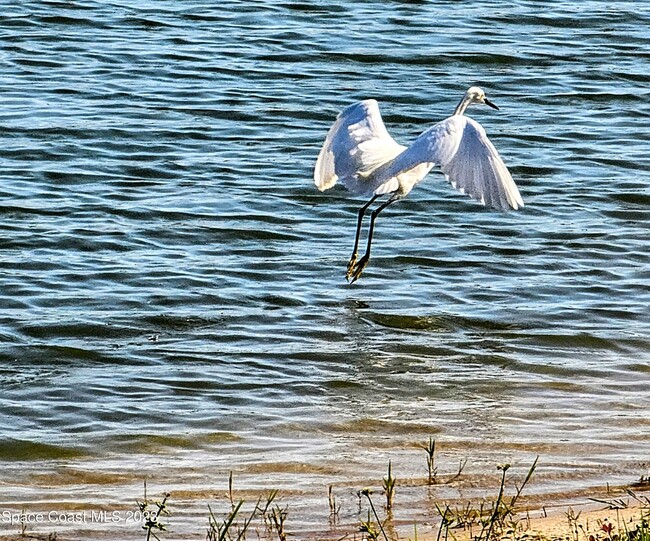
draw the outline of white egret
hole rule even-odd
[[[338,181],[354,193],[372,195],[371,199],[360,208],[353,252],[347,267],[346,277],[351,284],[358,279],[369,260],[374,226],[377,215],[389,205],[405,197],[417,183],[421,181],[433,167],[439,167],[451,185],[483,204],[502,210],[517,209],[525,205],[508,170],[480,124],[463,114],[469,105],[479,103],[498,109],[496,105],[487,99],[483,90],[477,87],[470,87],[451,116],[426,130],[407,148],[397,143],[387,132],[376,100],[368,99],[349,106],[340,113],[328,133],[315,165],[314,180],[320,192],[333,187]],[[372,203],[382,195],[391,196],[371,213],[366,253],[357,261],[359,240],[364,214]]]

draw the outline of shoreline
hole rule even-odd
[[[589,487],[569,493],[523,494],[493,539],[559,541],[617,541],[626,530],[633,530],[643,517],[650,520],[650,481],[644,477],[638,482],[616,487]],[[442,527],[441,514],[433,515],[431,505],[423,506],[423,500],[409,495],[408,488],[423,487],[419,480],[411,479],[397,485],[397,497],[394,512],[388,512],[383,503],[384,496],[378,488],[372,495],[377,514],[384,525],[388,541],[442,540],[471,541],[481,532],[480,517],[474,512],[487,509],[496,501],[498,487],[472,499],[435,502],[439,511],[446,506],[449,511],[447,528]],[[38,540],[59,541],[83,541],[87,539],[109,539],[113,541],[132,541],[146,539],[146,532],[137,524],[128,526],[124,520],[127,513],[137,513],[136,509],[113,511],[122,523],[118,523],[100,511],[82,511],[68,500],[70,521],[66,523],[52,521],[48,509],[42,512],[44,516],[37,522],[33,511],[21,535],[21,524],[0,519],[0,541]],[[326,541],[372,539],[386,541],[383,535],[375,538],[360,529],[367,508],[370,525],[375,525],[375,534],[380,533],[365,501],[359,496],[358,513],[350,513],[350,498],[345,502],[346,512],[324,524],[322,528],[315,527],[313,516],[301,518],[299,504],[295,495],[281,498],[278,509],[288,509],[287,538]],[[185,522],[172,521],[169,531],[157,532],[161,541],[187,539],[206,539],[209,512],[183,508],[183,495],[172,491],[170,502],[176,519]],[[248,535],[248,539],[279,540],[278,532],[271,527],[264,532],[265,517]],[[250,511],[251,493],[247,491],[247,506],[242,507],[242,514],[232,522],[244,521]],[[511,479],[504,491],[504,501],[512,498],[513,486]],[[350,488],[338,484],[333,492],[340,495]],[[215,518],[225,520],[227,515],[215,509]],[[72,517],[75,513],[86,518],[76,523]],[[235,502],[244,496],[243,492],[235,490]],[[221,503],[228,502],[228,494],[220,493]],[[160,501],[157,493],[149,502]],[[194,525],[194,531],[183,526]]]

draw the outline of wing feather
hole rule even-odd
[[[421,164],[432,164],[440,168],[449,182],[457,189],[484,204],[502,210],[517,209],[525,205],[511,176],[493,144],[489,140],[483,128],[471,118],[460,115],[454,115],[426,130],[405,150],[394,159],[375,170],[372,175],[377,184],[384,179],[395,177]]]
[[[342,111],[330,129],[318,157],[314,172],[314,181],[320,192],[329,189],[339,181],[348,189],[357,193],[387,193],[398,189],[398,181],[393,178],[387,178],[378,184],[371,181],[371,174],[375,169],[399,155],[406,147],[398,144],[388,133],[383,122],[376,100],[370,99],[353,104]]]

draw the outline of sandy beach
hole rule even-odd
[[[569,541],[611,541],[636,538],[628,533],[635,531],[641,520],[650,518],[650,485],[645,478],[631,486],[605,487],[598,492],[592,488],[572,493],[520,496],[512,512],[496,523],[491,535],[491,539]],[[288,539],[329,540],[350,540],[373,539],[373,530],[379,540],[454,540],[458,541],[485,540],[489,529],[481,524],[477,512],[482,509],[485,525],[497,498],[497,491],[485,493],[483,498],[435,502],[438,514],[432,514],[431,509],[413,509],[423,505],[422,501],[404,499],[408,481],[396,486],[396,500],[394,512],[389,512],[383,503],[385,494],[380,491],[371,492],[375,510],[382,523],[380,529],[364,498],[360,495],[356,518],[345,512],[335,512],[321,528],[304,528],[305,520],[298,514],[300,506],[295,497],[283,498],[281,508],[287,511],[286,529],[283,533]],[[109,523],[103,528],[96,523],[89,527],[88,520],[74,524],[75,516],[80,517],[85,513],[68,502],[69,524],[47,528],[48,511],[44,512],[38,524],[36,515],[26,510],[26,517],[11,516],[13,523],[8,528],[6,514],[3,515],[3,531],[0,535],[0,541],[15,541],[29,539],[67,541],[83,541],[91,538],[129,541],[146,538],[147,532],[139,527],[117,529]],[[252,525],[241,539],[282,539],[277,529],[266,518],[256,517]],[[205,535],[183,529],[182,523],[172,521],[168,531],[155,531],[161,540],[206,539]],[[200,512],[187,519],[185,524],[200,523],[207,532],[208,512]],[[234,521],[228,538],[237,539],[237,531],[249,515],[243,511]],[[178,501],[181,495],[171,494],[173,514],[178,515],[181,511]],[[410,507],[408,516],[420,516],[419,520],[410,521],[403,518],[403,510]],[[505,489],[502,501],[508,504],[512,497],[512,490]],[[370,533],[364,530],[365,512],[370,519]],[[227,520],[227,513],[221,515],[218,511],[214,513],[218,521]],[[446,508],[447,528],[442,524],[441,513]],[[252,500],[253,494],[236,493],[238,498],[244,496]],[[163,517],[160,522],[169,526],[171,518]],[[24,530],[20,521],[26,519]]]

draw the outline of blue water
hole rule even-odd
[[[0,462],[1,509],[131,506],[147,477],[152,490],[176,492],[176,513],[195,508],[198,517],[225,487],[230,469],[243,490],[280,487],[291,502],[293,530],[318,530],[327,519],[326,486],[353,491],[380,479],[390,458],[401,480],[427,476],[420,445],[433,435],[441,447],[441,472],[467,457],[466,480],[493,488],[494,464],[511,460],[522,472],[540,454],[534,493],[578,491],[586,487],[631,482],[648,473],[650,386],[650,111],[650,11],[640,2],[341,2],[255,2],[29,1],[0,6]],[[339,188],[320,194],[312,184],[313,165],[328,128],[343,107],[361,98],[377,98],[390,134],[403,144],[450,114],[469,85],[480,85],[502,110],[473,107],[468,114],[482,124],[509,167],[527,205],[522,212],[491,212],[455,191],[435,171],[404,200],[379,216],[371,263],[354,286],[344,281],[360,200]],[[104,530],[115,539],[141,533],[122,524]],[[403,509],[405,521],[423,495],[413,488]],[[355,496],[342,514],[355,521]],[[178,523],[176,533],[199,526]],[[60,523],[42,531],[74,527]]]

